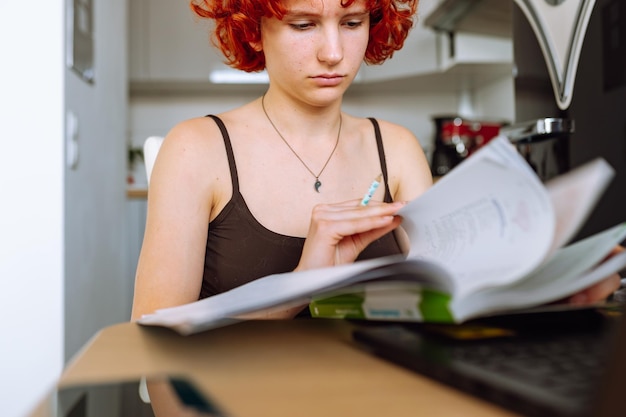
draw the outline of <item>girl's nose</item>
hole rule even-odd
[[[318,53],[318,59],[323,62],[325,62],[330,65],[335,65],[343,59],[343,46],[340,34],[338,29],[332,28],[324,31],[320,41]]]

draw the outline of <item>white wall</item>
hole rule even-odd
[[[483,118],[490,120],[506,121],[512,123],[517,122],[516,117],[516,102],[512,99],[515,95],[514,80],[513,76],[506,76],[496,79],[491,83],[483,86],[472,93],[475,105],[474,112],[478,119]]]
[[[64,42],[65,0],[47,0],[31,10],[22,2],[5,0],[0,3],[0,47],[3,65],[0,71],[0,118],[3,130],[0,140],[0,284],[0,308],[2,339],[0,346],[0,414],[9,417],[25,416],[51,390],[65,363],[97,331],[108,324],[128,320],[133,276],[127,276],[125,175],[126,171],[127,105],[126,78],[126,0],[106,1],[95,0],[95,84],[90,86],[65,67]],[[73,110],[79,119],[79,163],[75,170],[65,167],[65,116],[67,108]]]
[[[61,370],[63,362],[63,221],[64,188],[63,175],[63,0],[49,0],[38,3],[35,9],[20,1],[3,0],[0,4],[0,47],[3,63],[0,72],[0,118],[2,125],[0,160],[0,284],[0,309],[2,341],[0,345],[0,409],[3,416],[11,417],[24,415],[51,386]]]

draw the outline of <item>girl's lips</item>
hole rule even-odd
[[[326,86],[335,86],[341,83],[344,79],[344,77],[340,75],[334,74],[323,74],[325,75],[320,75],[312,77],[319,85]]]

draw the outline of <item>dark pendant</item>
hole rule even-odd
[[[316,181],[314,185],[315,191],[319,193],[319,188],[320,188],[322,184],[319,180],[320,179],[316,179]]]

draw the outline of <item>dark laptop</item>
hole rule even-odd
[[[361,345],[376,355],[463,391],[492,402],[522,415],[558,417],[609,417],[626,416],[626,320],[622,320],[621,307],[541,312],[495,317],[471,322],[461,325],[436,325],[405,323],[358,322],[352,337]]]

